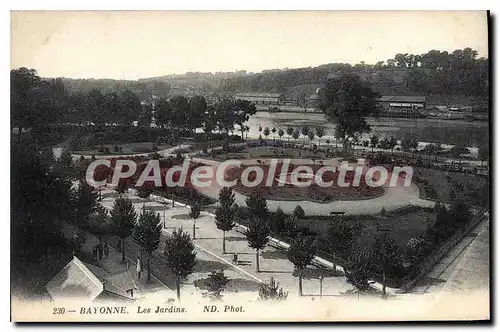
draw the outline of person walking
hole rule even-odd
[[[102,260],[103,256],[103,248],[102,244],[99,244],[97,248],[98,252],[99,260]]]
[[[141,277],[141,263],[139,257],[139,256],[138,254],[137,260],[136,269],[138,277],[139,281]]]
[[[104,246],[104,254],[106,259],[108,258],[109,252],[109,247],[107,243],[105,243]]]

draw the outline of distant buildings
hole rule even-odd
[[[276,105],[276,106],[285,104],[286,98],[284,94],[278,93],[239,93],[234,96],[237,99],[245,100],[250,102],[256,105]]]
[[[378,99],[379,104],[381,104],[385,108],[393,108],[397,109],[404,108],[416,109],[421,108],[425,108],[426,102],[426,96],[383,96]]]
[[[424,117],[422,113],[418,110],[425,108],[426,104],[426,96],[383,96],[378,99],[378,102],[381,107],[379,115],[380,117],[399,118],[419,118]]]

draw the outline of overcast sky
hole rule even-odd
[[[243,70],[258,72],[265,69],[306,67],[335,62],[346,62],[354,64],[362,61],[373,63],[391,58],[397,53],[409,53],[420,54],[433,49],[452,51],[459,48],[471,47],[479,52],[479,56],[487,56],[487,29],[486,12],[314,12],[12,12],[11,17],[11,69],[23,66],[36,69],[42,77],[54,77],[135,79],[191,71],[207,72]]]

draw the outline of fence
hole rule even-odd
[[[410,291],[413,287],[427,275],[444,256],[450,252],[456,245],[484,219],[484,213],[488,211],[488,209],[481,209],[475,217],[471,219],[466,227],[457,230],[445,243],[434,250],[427,258],[426,262],[422,264],[419,264],[418,269],[414,269],[405,279],[407,280],[401,288],[406,292]]]

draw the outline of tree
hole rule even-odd
[[[245,235],[249,246],[256,250],[256,271],[260,273],[259,262],[259,251],[263,249],[269,241],[270,230],[268,224],[264,220],[259,218],[255,216],[251,216],[249,221],[247,230],[245,231]]]
[[[489,146],[487,145],[481,145],[478,149],[478,157],[481,161],[481,166],[483,166],[483,162],[489,160]]]
[[[294,210],[293,213],[293,215],[297,217],[299,219],[301,219],[305,217],[305,212],[301,206],[299,205],[297,205]]]
[[[270,223],[271,230],[275,233],[280,234],[285,228],[285,222],[286,216],[283,211],[280,207],[278,207],[275,213],[271,214]]]
[[[149,128],[151,124],[152,116],[152,107],[148,105],[145,105],[143,109],[139,116],[138,115],[137,125],[141,127]]]
[[[160,215],[153,211],[149,211],[145,210],[147,211],[143,211],[139,217],[138,221],[134,228],[133,233],[133,239],[139,246],[145,250],[148,255],[147,267],[148,273],[148,282],[151,278],[151,257],[153,252],[158,249],[160,241],[160,237],[162,233],[162,226],[160,220]]]
[[[292,134],[292,139],[293,137],[295,141],[296,140],[299,138],[300,134],[298,130],[294,130]]]
[[[124,90],[118,94],[119,112],[116,117],[119,123],[128,128],[132,125],[132,122],[138,118],[142,110],[142,106],[139,97],[135,93],[130,90]]]
[[[291,137],[294,131],[294,128],[290,126],[289,125],[286,129],[286,132],[289,137],[288,139],[289,141],[290,135]]]
[[[118,197],[115,201],[113,207],[111,211],[111,223],[113,227],[114,232],[117,236],[121,238],[122,250],[122,261],[125,262],[125,242],[126,238],[130,236],[134,228],[137,217],[137,214],[130,199],[121,197]]]
[[[182,130],[186,129],[191,130],[192,123],[192,119],[191,106],[188,99],[184,96],[177,95],[170,98],[169,102],[172,109],[172,114],[171,123],[174,129]]]
[[[224,274],[224,270],[218,270],[216,271],[212,271],[209,276],[207,281],[207,285],[209,297],[213,300],[221,300],[222,298],[221,292],[224,290],[229,280]]]
[[[360,223],[353,223],[341,218],[336,218],[330,225],[327,235],[327,239],[328,243],[333,255],[333,271],[336,272],[336,253],[340,254],[342,257],[346,258],[356,237],[360,235],[362,227]]]
[[[270,282],[265,284],[261,284],[259,291],[259,299],[262,300],[279,301],[286,300],[287,296],[288,296],[288,292],[284,292],[282,287],[279,287],[279,282],[276,282],[274,278],[272,276]]]
[[[388,142],[388,148],[391,149],[391,155],[393,155],[393,153],[394,149],[398,143],[396,138],[393,136],[391,136]]]
[[[122,194],[126,192],[128,187],[127,179],[122,178],[120,179],[119,180],[116,189],[116,191],[120,194]]]
[[[152,191],[151,187],[144,183],[143,186],[139,187],[137,190],[137,194],[140,198],[147,199],[151,195]]]
[[[431,155],[434,155],[434,159],[437,160],[437,156],[438,154],[442,149],[441,144],[439,143],[433,143],[426,145],[424,149],[422,151]]]
[[[378,106],[377,102],[378,94],[362,82],[357,75],[339,75],[328,81],[327,85],[320,96],[319,109],[321,109],[328,121],[334,123],[336,127],[336,138],[342,139],[344,153],[347,149],[348,140],[358,134],[368,132],[370,128],[364,119],[368,116],[378,113]]]
[[[98,237],[100,245],[102,243],[102,237],[107,235],[111,233],[108,215],[108,210],[104,207],[98,203],[96,210],[97,213],[93,214],[86,225],[86,229],[90,232]]]
[[[418,140],[408,135],[401,141],[401,146],[404,151],[412,151],[413,153],[413,157],[415,156],[415,152],[418,146]]]
[[[244,138],[243,135],[243,131],[246,130],[247,132],[251,129],[247,126],[243,124],[248,121],[250,116],[255,115],[256,113],[256,108],[254,104],[246,100],[236,100],[235,103],[236,115],[236,119],[235,121],[239,126],[242,133],[242,139]]]
[[[287,236],[291,237],[295,236],[297,229],[298,220],[296,216],[293,214],[285,218],[284,226],[285,232]]]
[[[311,144],[314,139],[315,137],[315,132],[313,131],[309,131],[308,135],[307,135],[309,139],[311,142]]]
[[[358,291],[358,293],[368,291],[370,288],[370,278],[373,272],[372,251],[365,248],[354,250],[349,256],[344,267],[345,274],[347,282],[355,287]]]
[[[166,258],[166,264],[176,279],[177,298],[180,302],[180,284],[182,279],[184,279],[193,272],[196,264],[196,254],[194,245],[189,235],[181,229],[177,229],[165,240],[164,254]]]
[[[233,192],[231,187],[223,187],[219,192],[219,204],[222,206],[232,207],[235,201],[235,196]]]
[[[34,69],[28,69],[22,66],[22,68],[11,70],[10,74],[11,90],[11,107],[12,125],[17,127],[19,140],[23,129],[33,128],[33,134],[40,131],[41,128],[53,120],[57,119],[57,114],[60,109],[56,103],[62,98],[54,95],[53,85],[49,82],[42,80]],[[64,86],[61,81],[62,89],[63,98],[65,98]]]
[[[190,105],[191,117],[190,129],[195,132],[196,128],[202,127],[204,119],[206,115],[207,108],[208,106],[205,97],[200,95],[192,96],[189,101]]]
[[[316,241],[314,237],[301,235],[293,240],[287,252],[288,259],[294,264],[296,270],[299,277],[299,295],[302,296],[303,295],[302,286],[302,281],[303,271],[311,262],[317,250],[316,245]]]
[[[78,223],[82,223],[88,219],[90,215],[97,211],[98,204],[97,199],[97,195],[90,186],[82,182],[81,182],[78,188],[78,192],[76,203],[76,219]]]
[[[321,140],[321,139],[325,134],[325,128],[323,127],[316,127],[315,131],[316,135],[318,138],[318,142],[319,142],[318,146],[320,146]]]
[[[275,138],[275,134],[277,130],[274,126],[271,130],[271,131],[273,135],[273,141]]]
[[[225,239],[225,232],[230,230],[236,225],[234,220],[236,213],[236,209],[234,205],[234,194],[230,187],[225,187],[220,190],[219,195],[219,204],[216,208],[215,213],[215,223],[218,229],[223,231],[223,245],[222,252],[226,254]]]
[[[304,137],[304,145],[305,143],[305,137],[307,137],[309,133],[310,129],[308,126],[303,126],[301,129],[301,133]]]
[[[379,141],[379,137],[375,134],[370,137],[370,142],[372,149],[372,155],[374,151],[374,147],[378,146]]]
[[[62,232],[62,224],[74,218],[74,206],[75,194],[71,189],[71,181],[60,174],[58,168],[54,167],[54,161],[39,153],[40,149],[34,141],[11,141],[11,168],[10,187],[12,247],[12,268],[24,268],[23,264],[36,261],[43,256],[47,260],[51,252],[59,256],[64,248],[62,247],[66,241]]]
[[[269,134],[270,136],[270,131],[269,127],[265,127],[263,133],[266,138],[267,141]]]
[[[280,139],[281,141],[284,134],[284,131],[281,127],[278,131],[278,135]]]
[[[156,105],[155,110],[155,122],[158,127],[165,129],[173,124],[172,123],[173,110],[168,100],[163,98],[161,99],[160,99]]]
[[[454,145],[450,150],[450,154],[455,158],[459,160],[459,164],[461,164],[462,155],[470,153],[469,149],[466,147],[462,145]]]
[[[387,232],[382,234],[377,234],[375,240],[375,244],[373,250],[373,255],[372,259],[374,266],[374,270],[382,275],[382,294],[383,298],[386,298],[387,274],[394,271],[400,267],[402,255],[402,251],[397,245],[394,239]]]
[[[201,212],[201,205],[198,199],[197,199],[193,201],[190,208],[190,216],[193,220],[193,240],[196,239],[196,221],[199,217]]]
[[[258,190],[254,190],[246,200],[245,202],[249,210],[251,215],[264,220],[267,219],[268,215],[267,201],[262,191]]]

